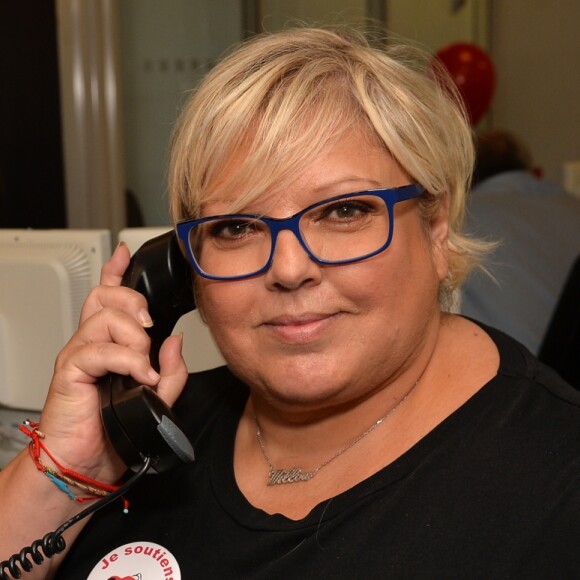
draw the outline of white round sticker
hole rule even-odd
[[[181,580],[180,568],[175,558],[164,548],[157,544],[143,541],[126,544],[112,551],[101,559],[86,580]]]

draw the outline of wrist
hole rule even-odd
[[[53,456],[45,444],[45,434],[38,429],[38,424],[26,419],[20,427],[21,431],[31,439],[28,448],[29,454],[38,470],[51,480],[57,488],[75,502],[82,503],[102,498],[117,490],[119,486],[97,480],[77,472],[65,466]]]

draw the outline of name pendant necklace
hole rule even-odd
[[[311,471],[306,471],[299,467],[293,467],[289,469],[276,469],[273,465],[267,452],[262,432],[256,414],[254,417],[256,428],[256,435],[263,456],[269,468],[268,480],[267,485],[270,486],[308,481],[314,477],[318,472],[347,451],[353,447],[372,432],[392,415],[405,401],[420,381],[418,380],[399,402],[382,416],[370,425],[365,431],[361,433],[352,441],[341,448],[335,453]]]

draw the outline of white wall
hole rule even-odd
[[[564,162],[580,158],[580,76],[578,69],[580,58],[580,0],[512,0],[500,2],[496,0],[492,3],[491,38],[491,53],[497,69],[498,83],[492,114],[494,125],[512,130],[523,138],[530,147],[537,163],[544,168],[545,176],[562,183],[562,166]]]
[[[416,41],[431,51],[436,51],[449,43],[459,41],[469,41],[474,42],[487,49],[488,40],[488,17],[490,0],[466,0],[455,7],[453,3],[448,0],[387,0],[387,24],[389,31],[402,38]]]
[[[127,187],[135,194],[141,205],[146,225],[161,226],[169,223],[166,189],[166,172],[168,147],[172,129],[183,101],[202,76],[230,45],[242,38],[242,19],[239,1],[233,0],[221,0],[217,3],[210,0],[124,0],[119,3],[120,19],[123,106],[125,147],[125,166]]]
[[[262,24],[263,29],[269,31],[285,29],[290,21],[306,22],[310,24],[347,22],[357,25],[365,19],[367,9],[367,0],[261,0]]]

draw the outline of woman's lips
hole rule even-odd
[[[285,315],[276,317],[265,322],[264,326],[270,330],[279,340],[288,343],[303,344],[315,341],[320,338],[336,318],[339,315],[335,313],[313,314],[309,314],[299,315]]]

